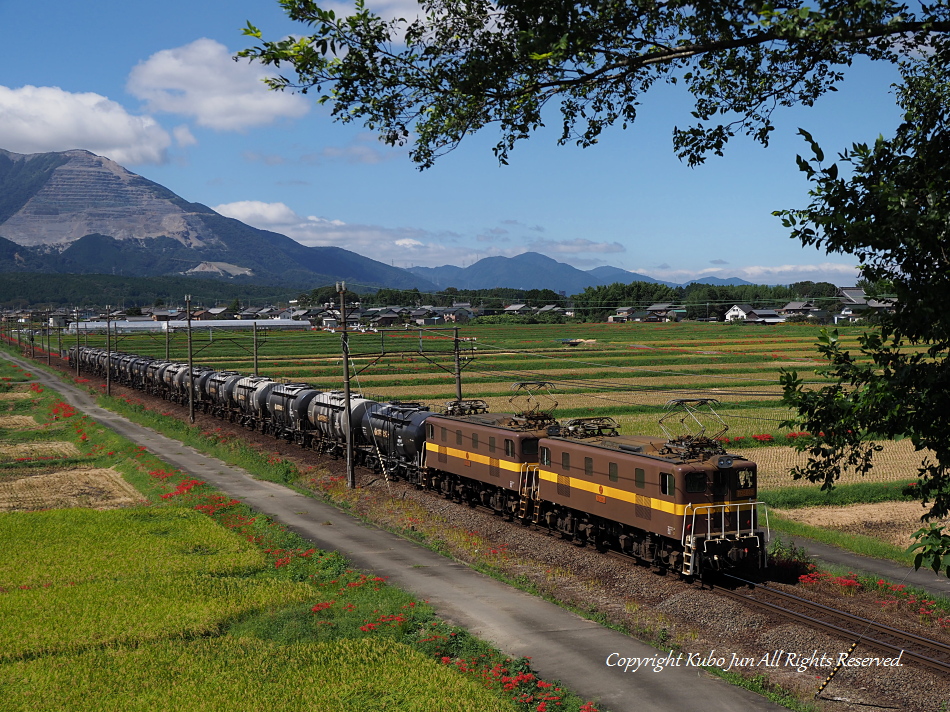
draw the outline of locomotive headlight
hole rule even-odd
[[[734,458],[727,456],[723,456],[718,458],[717,467],[721,469],[728,469],[733,467],[734,462]]]

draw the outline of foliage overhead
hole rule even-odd
[[[439,156],[455,148],[465,136],[494,123],[501,134],[493,150],[503,164],[516,143],[544,125],[547,105],[557,105],[561,118],[560,143],[595,144],[604,129],[618,122],[625,128],[634,122],[643,97],[656,83],[683,85],[694,96],[693,124],[673,131],[676,154],[695,166],[711,152],[720,155],[729,138],[743,132],[766,146],[773,128],[772,115],[778,106],[809,105],[843,79],[842,70],[858,56],[895,62],[911,47],[925,46],[950,29],[946,3],[907,5],[889,0],[833,0],[774,2],[767,0],[713,0],[702,2],[639,0],[500,0],[421,0],[417,18],[384,20],[357,0],[353,14],[344,18],[310,0],[278,0],[291,19],[307,24],[313,34],[270,41],[250,21],[243,32],[261,43],[237,54],[296,74],[268,79],[271,88],[316,92],[340,122],[361,121],[391,146],[413,142],[412,159],[422,168],[430,167]]]
[[[813,185],[807,209],[779,213],[802,244],[859,258],[865,279],[880,297],[890,292],[895,310],[882,316],[879,329],[864,335],[858,356],[844,350],[834,333],[825,333],[818,348],[828,362],[825,387],[808,390],[795,372],[782,377],[787,402],[799,410],[798,426],[819,435],[810,444],[810,462],[796,473],[831,488],[845,465],[868,471],[879,439],[906,437],[929,454],[919,472],[918,497],[931,505],[930,518],[950,515],[950,412],[942,407],[950,392],[950,263],[946,248],[950,218],[950,140],[945,109],[950,103],[950,4],[945,0],[907,4],[890,0],[796,0],[622,1],[498,0],[422,0],[417,19],[384,21],[358,0],[352,16],[340,18],[309,0],[279,0],[291,18],[309,25],[313,34],[270,42],[250,22],[244,32],[260,43],[238,54],[296,74],[269,79],[271,88],[317,92],[338,120],[362,122],[393,146],[412,142],[411,158],[424,169],[472,133],[494,124],[500,134],[493,151],[503,164],[516,144],[538,130],[555,109],[561,113],[560,142],[591,146],[608,126],[633,124],[643,97],[658,83],[682,85],[693,97],[692,124],[674,129],[674,151],[692,166],[722,152],[729,139],[742,133],[767,146],[777,107],[812,104],[844,79],[844,71],[857,57],[898,64],[903,76],[897,99],[906,116],[893,137],[851,147],[829,165],[817,143],[803,130],[813,156],[798,163]],[[917,564],[950,571],[950,536],[935,524],[916,533]],[[699,309],[700,294],[689,300]]]
[[[860,338],[860,356],[842,349],[835,332],[825,333],[818,347],[827,360],[826,385],[819,389],[806,388],[795,372],[783,375],[786,400],[800,411],[799,427],[823,435],[811,444],[809,462],[795,474],[830,487],[846,465],[865,471],[872,467],[876,440],[909,437],[918,450],[928,451],[913,489],[924,503],[932,505],[927,519],[944,519],[950,512],[950,413],[943,406],[950,391],[950,324],[945,307],[950,297],[950,257],[947,253],[950,219],[950,128],[946,108],[950,103],[950,44],[938,40],[923,55],[902,61],[903,82],[896,93],[905,118],[891,139],[878,138],[873,145],[855,144],[829,165],[820,147],[803,131],[813,154],[808,160],[799,157],[799,165],[812,184],[812,202],[806,209],[781,212],[784,222],[805,245],[813,244],[832,252],[857,255],[867,284],[875,286],[880,300],[891,300],[892,312],[880,315],[881,328]],[[945,563],[950,577],[950,537],[934,524],[917,532],[917,566],[925,564],[938,571]]]

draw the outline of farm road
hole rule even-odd
[[[37,381],[61,393],[66,401],[99,422],[140,445],[169,464],[207,482],[289,527],[322,549],[339,551],[359,570],[388,578],[389,582],[429,602],[444,620],[461,626],[513,656],[530,656],[533,667],[543,678],[559,680],[582,697],[596,700],[599,708],[619,712],[678,712],[701,709],[705,712],[742,712],[784,709],[750,692],[727,684],[697,667],[686,667],[684,658],[678,667],[664,667],[657,673],[645,666],[634,673],[605,663],[614,652],[621,657],[666,657],[666,653],[503,584],[407,540],[363,523],[331,506],[272,483],[256,480],[247,471],[233,467],[97,406],[90,395],[27,362],[0,351],[0,356],[32,370]]]

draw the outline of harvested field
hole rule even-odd
[[[31,398],[34,395],[28,391],[21,391],[17,392],[0,393],[0,401],[6,401],[23,400]]]
[[[0,462],[7,461],[18,458],[51,457],[74,457],[80,454],[76,446],[72,443],[64,441],[47,441],[45,442],[30,442],[4,445],[0,445]]]
[[[840,507],[815,507],[787,510],[772,510],[777,514],[791,520],[817,527],[835,530],[850,534],[859,534],[872,537],[905,549],[912,543],[910,536],[922,526],[920,517],[929,510],[918,502],[888,502],[875,504],[859,504]]]
[[[123,479],[116,470],[104,469],[81,469],[28,476],[12,481],[0,482],[0,512],[11,511],[35,511],[39,510],[80,507],[99,509],[112,509],[140,504],[142,500],[140,493]]]
[[[930,452],[918,453],[908,438],[904,440],[884,442],[882,451],[874,456],[874,467],[868,475],[862,476],[853,471],[845,472],[839,481],[840,483],[871,482],[895,482],[916,479],[916,469]],[[806,462],[807,454],[786,446],[775,446],[766,448],[744,449],[732,447],[728,449],[758,463],[759,488],[766,489],[799,486],[816,486],[806,480],[793,480],[788,473],[791,468]]]
[[[4,415],[0,417],[0,429],[14,430],[31,429],[39,427],[34,417],[30,416],[16,415]]]

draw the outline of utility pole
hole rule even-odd
[[[170,360],[170,323],[167,319],[164,323],[165,329],[165,359],[166,361]]]
[[[347,486],[353,490],[356,486],[356,482],[353,459],[353,443],[351,423],[351,400],[348,338],[345,297],[346,293],[345,282],[336,282],[336,288],[340,298],[340,310],[342,325],[342,348],[344,372],[344,423],[346,451],[346,468]]]
[[[111,335],[110,331],[111,311],[111,306],[106,304],[107,344],[106,379],[106,395],[111,397]]]
[[[75,363],[77,379],[80,375],[80,336],[79,307],[77,306],[75,310],[76,341],[76,365]]]
[[[50,366],[51,364],[51,330],[50,332],[51,324],[51,308],[48,308],[46,314],[46,323],[47,349],[47,365]]]
[[[187,319],[187,335],[188,357],[188,384],[189,394],[188,398],[189,410],[189,422],[195,424],[194,388],[193,358],[192,343],[191,312],[191,294],[185,296]]]
[[[456,399],[459,404],[462,400],[461,365],[459,331],[457,325],[454,329],[454,370],[456,393]]]
[[[257,324],[255,320],[252,324],[252,338],[253,360],[253,369],[255,377],[259,375],[258,362],[258,351],[257,328]]]

